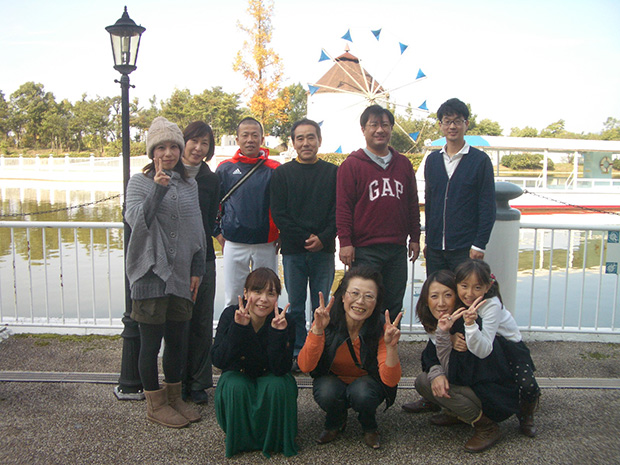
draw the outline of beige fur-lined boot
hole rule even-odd
[[[166,389],[163,388],[155,391],[144,391],[147,402],[147,419],[149,420],[167,427],[176,428],[181,428],[186,426],[190,423],[186,418],[169,405]]]
[[[182,384],[181,382],[169,384],[164,382],[165,390],[166,388],[168,402],[171,407],[190,422],[196,422],[200,420],[201,416],[198,411],[182,400]]]

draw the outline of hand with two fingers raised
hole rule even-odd
[[[271,323],[272,328],[279,330],[283,330],[286,329],[288,324],[285,316],[290,304],[287,304],[285,308],[280,313],[277,301],[274,308],[274,317]]]
[[[473,325],[478,317],[478,310],[482,305],[486,303],[486,300],[481,300],[485,297],[479,296],[473,303],[469,308],[464,311],[463,315],[464,321],[466,326],[470,326]]]
[[[330,314],[332,307],[334,303],[334,297],[331,298],[327,306],[325,306],[324,297],[322,292],[319,292],[319,307],[315,310],[314,315],[314,321],[311,330],[315,335],[323,335],[325,329],[328,325],[330,321]]]
[[[170,176],[166,174],[163,168],[163,162],[160,157],[156,157],[153,161],[155,168],[154,182],[155,182],[163,186],[168,186],[171,178]]]
[[[467,310],[463,307],[450,314],[445,314],[438,320],[437,327],[442,330],[448,332],[452,327],[455,321],[459,319],[463,314]]]
[[[389,310],[386,309],[385,314],[385,320],[386,322],[384,328],[384,341],[387,347],[396,347],[398,343],[401,334],[400,330],[398,326],[403,316],[403,312],[400,312],[392,324],[390,319]]]
[[[238,296],[239,304],[239,308],[235,312],[234,319],[235,323],[246,326],[250,323],[251,319],[250,313],[244,305],[242,296]]]

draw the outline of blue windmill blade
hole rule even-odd
[[[310,95],[314,95],[319,89],[320,87],[308,84],[308,88],[310,93]]]
[[[330,60],[330,58],[327,54],[323,48],[321,51],[321,55],[319,61],[320,62],[328,60]]]
[[[319,127],[323,127],[322,126],[324,122],[323,120],[319,122],[318,121]]]
[[[425,111],[428,111],[427,105],[427,101],[426,100],[417,108]]]
[[[342,148],[340,145],[335,151],[334,153],[342,154]]]
[[[426,76],[420,68],[417,74],[416,79],[417,80],[427,77]]]
[[[403,54],[408,47],[409,46],[400,42],[399,43],[401,56]]]
[[[351,37],[350,30],[346,30],[348,31],[342,36],[342,39],[346,40],[350,42],[353,42]]]
[[[420,132],[418,130],[417,132],[411,133],[409,133],[409,136],[414,140],[412,141],[417,142],[418,137]]]
[[[371,30],[371,31],[375,37],[377,41],[379,41],[382,28],[377,30]]]

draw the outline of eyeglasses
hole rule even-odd
[[[380,123],[373,122],[371,123],[367,123],[366,126],[374,130],[378,129],[380,127],[385,130],[387,130],[391,128],[392,126],[391,124],[386,122]]]
[[[456,127],[462,127],[466,121],[467,120],[462,119],[458,119],[454,120],[445,120],[439,123],[445,127],[450,127],[453,123],[455,126]]]
[[[366,301],[370,303],[376,302],[376,298],[377,297],[372,294],[363,294],[357,291],[345,291],[349,296],[349,297],[355,301],[362,299],[362,301]]]

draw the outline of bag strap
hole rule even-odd
[[[266,159],[262,158],[238,181],[232,187],[224,196],[220,202],[220,208],[226,200],[228,200],[233,193],[248,179],[252,176],[260,166],[265,163]]]
[[[352,342],[350,336],[346,341],[352,358],[354,363],[357,368],[362,369],[363,369],[360,362],[358,360],[354,350]]]

